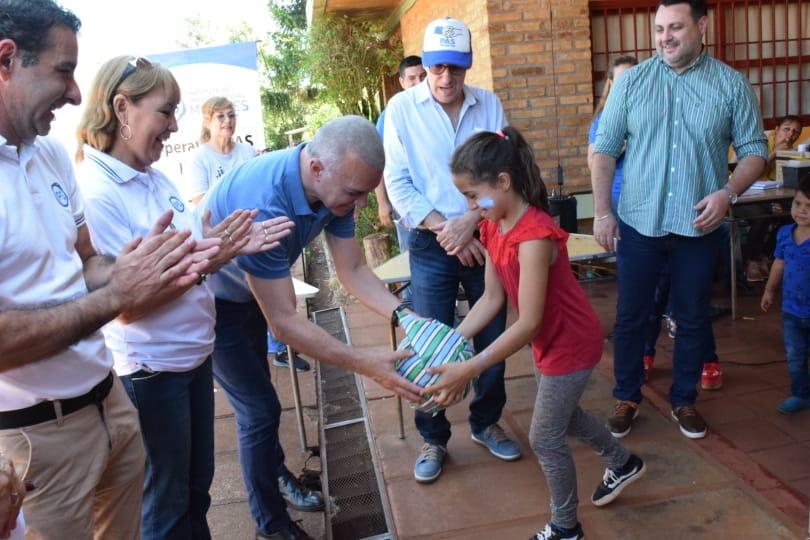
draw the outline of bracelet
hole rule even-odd
[[[605,215],[597,217],[594,218],[594,221],[601,221],[607,219],[607,218],[612,216],[612,214],[610,213]]]

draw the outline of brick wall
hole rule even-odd
[[[587,137],[593,111],[591,60],[590,21],[587,0],[488,0],[488,6],[494,90],[502,100],[511,124],[521,130],[533,145],[546,185],[556,184],[557,147],[559,143],[559,156],[563,169],[566,186],[590,187],[590,178],[587,166]]]
[[[467,76],[466,83],[493,90],[502,100],[509,122],[522,131],[534,148],[544,178],[549,186],[556,184],[557,142],[566,185],[582,190],[591,187],[587,165],[587,136],[593,112],[590,23],[587,0],[419,0],[400,20],[405,54],[420,54],[424,29],[429,20],[444,16],[451,16],[462,20],[470,27],[473,38],[474,64]]]

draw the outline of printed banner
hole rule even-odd
[[[149,59],[169,68],[177,80],[181,89],[182,99],[177,111],[178,131],[167,141],[161,158],[155,165],[177,184],[184,193],[183,174],[186,162],[197,146],[202,126],[202,104],[212,96],[225,96],[233,103],[237,117],[237,126],[234,137],[239,142],[250,144],[258,150],[265,149],[265,144],[256,45],[255,41],[227,45],[183,50],[164,54],[150,55]]]

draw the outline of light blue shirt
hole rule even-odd
[[[278,279],[290,276],[290,268],[308,243],[324,230],[338,238],[352,238],[354,234],[354,220],[351,212],[344,216],[336,216],[320,203],[310,205],[304,192],[299,165],[300,155],[305,143],[293,148],[267,153],[250,160],[226,173],[225,177],[209,191],[202,205],[212,210],[211,222],[214,226],[237,209],[258,209],[257,222],[281,216],[288,216],[295,224],[290,234],[280,240],[280,246],[268,251],[236,258],[236,266],[232,262],[212,276],[214,293],[217,298],[235,302],[247,302],[253,298],[243,272],[265,279]]]
[[[729,175],[727,157],[729,145],[733,144],[739,160],[752,155],[767,159],[766,139],[756,97],[750,85],[740,73],[704,52],[682,73],[678,74],[657,55],[623,73],[612,89],[599,122],[594,151],[618,157],[626,141],[624,169],[618,211],[621,219],[641,234],[650,237],[660,237],[670,233],[690,237],[698,237],[706,233],[692,224],[698,215],[694,207],[701,199],[725,186]]]
[[[506,124],[502,104],[495,94],[486,90],[465,85],[463,102],[459,117],[458,128],[454,129],[449,117],[439,103],[433,99],[427,79],[420,84],[394,96],[386,108],[384,131],[384,143],[386,158],[384,177],[388,196],[394,208],[401,217],[399,223],[410,229],[419,225],[431,211],[435,210],[448,219],[461,216],[469,209],[466,199],[453,184],[449,166],[453,151],[469,137],[479,131],[496,131]]]

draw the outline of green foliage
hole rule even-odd
[[[310,108],[304,119],[304,124],[307,129],[306,137],[311,139],[320,127],[329,121],[342,116],[341,112],[336,105],[330,102],[323,102],[311,108]]]
[[[277,26],[276,30],[270,33],[269,40],[273,50],[264,55],[264,62],[268,77],[267,86],[278,92],[285,92],[291,95],[297,95],[306,91],[306,39],[307,33],[306,0],[270,0],[268,7]]]
[[[310,31],[307,63],[313,82],[321,86],[324,97],[333,101],[343,114],[356,114],[374,121],[378,117],[380,109],[378,96],[383,75],[394,72],[402,56],[401,42],[392,43],[381,38],[381,21],[353,20],[346,16],[323,16],[314,23]]]

